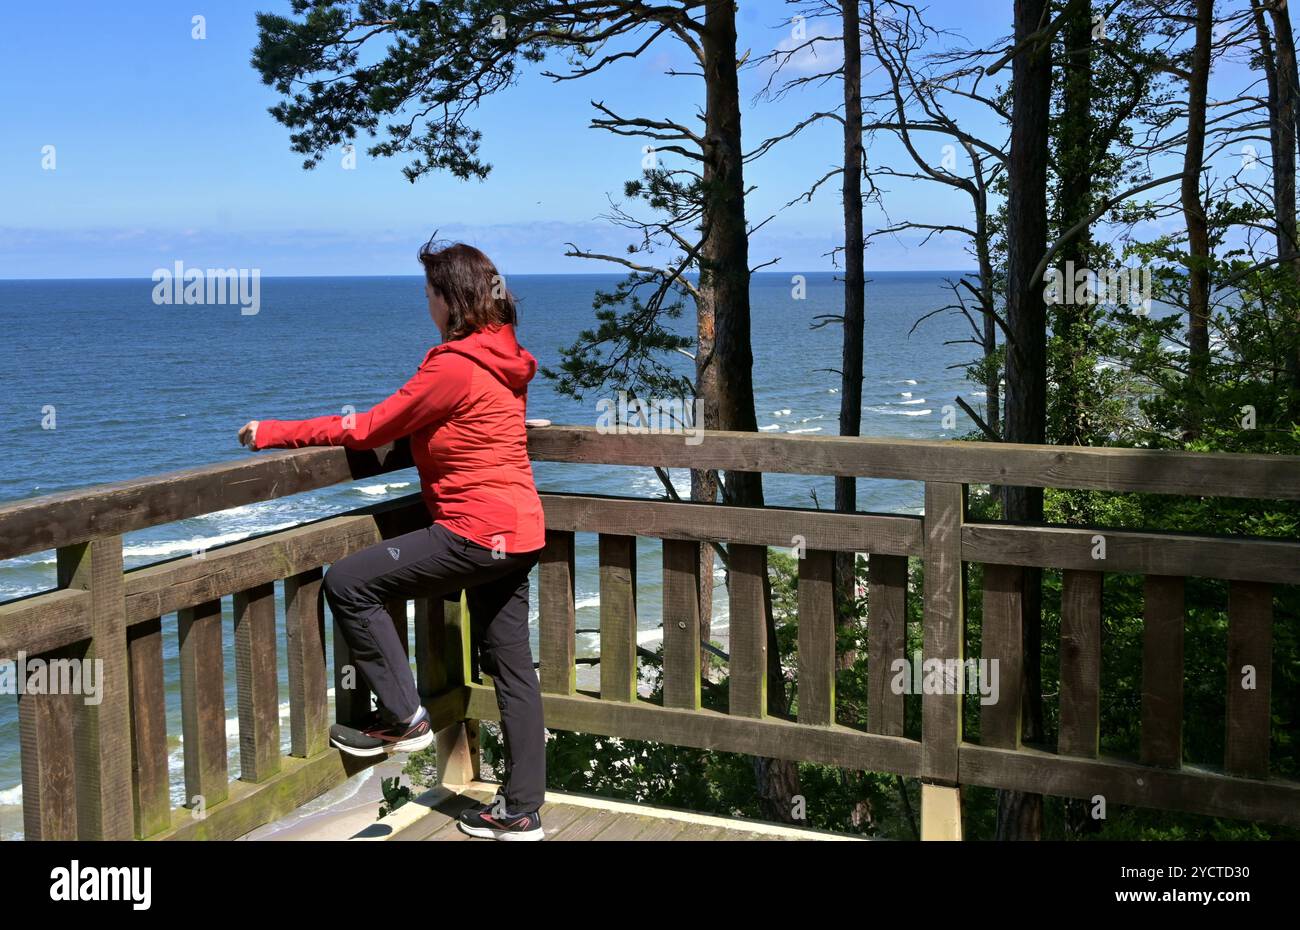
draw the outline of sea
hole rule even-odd
[[[400,387],[439,338],[429,317],[420,276],[262,278],[256,314],[237,304],[156,304],[153,280],[0,280],[0,423],[0,503],[256,455],[238,445],[237,429],[251,419],[296,418],[366,409]],[[953,438],[974,428],[958,407],[955,425],[943,412],[959,395],[979,411],[986,397],[962,369],[978,352],[965,319],[948,311],[920,320],[951,301],[947,283],[961,273],[879,271],[868,274],[862,433],[871,437]],[[762,272],[752,280],[752,336],[757,422],[763,432],[813,436],[839,433],[841,329],[826,318],[842,311],[843,282],[835,273]],[[420,490],[412,470],[214,513],[129,534],[124,540],[127,569],[189,554]],[[520,275],[507,279],[520,308],[519,340],[546,366],[558,368],[563,350],[594,325],[593,296],[618,284],[619,275]],[[651,468],[537,462],[533,466],[538,489],[653,498],[666,494],[661,480]],[[0,692],[0,839],[21,838],[21,785],[16,696]],[[617,396],[612,388],[574,400],[539,372],[529,389],[528,415],[561,424],[596,425]],[[597,545],[595,534],[578,534],[576,560],[577,628],[579,655],[596,654],[599,636]],[[174,616],[164,617],[166,689],[173,803],[184,804],[178,646]],[[660,637],[661,548],[656,540],[638,539],[638,622],[641,644],[652,650]],[[56,587],[54,551],[0,560],[0,602]],[[830,477],[766,475],[765,500],[774,505],[832,508],[835,495]],[[921,513],[923,488],[917,482],[860,480],[857,507],[867,512]],[[239,772],[232,623],[224,625],[230,774]],[[719,565],[713,634],[725,640],[727,600]],[[669,477],[684,498],[689,494],[689,473],[673,469]],[[688,377],[694,370],[690,358],[676,353],[667,362]],[[685,335],[694,331],[689,311],[667,325]],[[281,708],[285,749],[289,737],[287,699]],[[536,654],[536,583],[532,584],[532,619]],[[281,649],[282,695],[288,696]]]

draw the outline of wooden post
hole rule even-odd
[[[763,719],[767,713],[767,643],[763,575],[766,565],[766,550],[764,546],[733,544],[729,547],[729,660],[728,665],[729,714]]]
[[[599,537],[600,610],[600,699],[633,702],[637,700],[638,662],[637,651],[636,586],[636,554],[635,537],[602,533]]]
[[[945,673],[943,693],[924,694],[922,702],[922,778],[954,786],[958,777],[957,755],[962,736],[962,681],[964,652],[963,581],[961,554],[961,530],[965,512],[965,485],[928,482],[925,487],[924,560],[923,661],[939,660],[946,671],[956,670],[957,680],[951,682]]]
[[[274,584],[267,583],[234,595],[233,603],[235,620],[234,634],[240,745],[240,780],[261,783],[281,769],[275,599]]]
[[[291,755],[307,759],[328,747],[327,700],[322,581],[323,573],[319,567],[286,579],[284,583],[287,656],[290,702]]]
[[[479,721],[466,719],[454,723],[436,733],[437,784],[455,787],[463,786],[480,777]],[[445,661],[442,674],[444,690],[469,683],[470,669],[469,657],[472,646],[472,630],[467,601],[463,592],[460,601],[432,601],[434,611],[440,602],[443,606],[441,629],[441,640],[445,645]],[[437,623],[431,625],[432,639],[437,642]]]
[[[961,531],[966,509],[966,485],[928,481],[925,486],[924,552],[923,662],[936,660],[942,663],[943,693],[923,693],[921,765],[922,785],[922,839],[961,839],[961,803],[958,785],[958,753],[962,737],[962,690],[964,671],[964,574],[961,556]]]
[[[961,800],[959,787],[922,783],[921,790],[921,840],[926,841],[936,840],[943,841],[960,841],[963,837]]]
[[[1144,611],[1142,677],[1141,762],[1145,764],[1177,769],[1182,765],[1182,753],[1185,599],[1184,578],[1147,575],[1144,584]]]
[[[984,566],[983,615],[981,637],[981,656],[991,669],[995,661],[998,685],[998,702],[980,706],[981,745],[1007,749],[1021,749],[1023,679],[1024,675],[1022,621],[1024,570],[1020,567],[988,563]]]
[[[834,553],[823,550],[807,550],[798,564],[798,722],[802,724],[827,725],[835,723],[836,633],[832,573]]]
[[[161,617],[132,625],[128,631],[128,643],[131,690],[132,755],[136,837],[146,838],[171,826],[171,809],[168,762],[162,631]]]
[[[900,659],[907,661],[906,651],[908,562],[906,557],[873,553],[869,556],[868,621],[868,687],[867,732],[903,737],[905,721],[905,694],[894,694],[890,684],[896,676],[891,664]]]
[[[87,674],[94,674],[100,689],[98,704],[87,703],[83,696],[75,701],[76,723],[75,727],[78,839],[114,840],[131,839],[135,828],[132,795],[130,705],[122,544],[121,536],[110,536],[56,550],[58,586],[90,591],[91,635],[80,657],[83,664],[83,682]]]
[[[18,697],[24,836],[27,840],[73,840],[77,838],[77,797],[74,764],[74,727],[76,694],[34,694],[20,693]],[[80,650],[65,648],[34,657],[48,662],[65,661],[79,655]]]
[[[180,655],[184,774],[187,806],[193,806],[197,801],[205,809],[226,799],[228,792],[228,781],[221,601],[216,599],[178,612]]]
[[[697,711],[701,706],[701,688],[700,643],[702,636],[700,625],[700,581],[701,547],[699,542],[665,539],[662,552],[663,568],[663,706]]]
[[[571,695],[576,691],[575,638],[575,533],[547,530],[546,545],[539,560],[539,574],[540,678],[542,692]]]

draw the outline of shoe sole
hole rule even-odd
[[[372,757],[400,752],[413,752],[426,748],[433,743],[433,732],[429,731],[419,737],[367,749],[360,748],[346,745],[331,738],[330,744],[348,754],[359,757]]]
[[[481,838],[487,838],[502,841],[541,841],[544,837],[543,828],[539,827],[532,830],[524,831],[495,830],[485,827],[471,827],[458,820],[457,825],[460,830],[468,835]]]

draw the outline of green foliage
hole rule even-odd
[[[412,793],[410,787],[400,784],[400,776],[381,779],[381,788],[383,799],[378,812],[378,818],[385,817],[412,800]]]

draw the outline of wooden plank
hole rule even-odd
[[[407,441],[399,442],[368,451],[331,447],[266,452],[231,461],[21,500],[0,507],[0,559],[77,544],[91,537],[124,533],[257,502],[265,501],[413,466]]]
[[[273,584],[267,583],[233,596],[234,630],[240,746],[240,779],[259,783],[278,773],[281,767],[275,593]]]
[[[647,702],[612,702],[581,694],[573,696],[542,695],[547,727],[635,740],[651,740],[674,745],[831,765],[848,769],[919,776],[922,746],[917,741],[868,733],[838,724],[824,727],[812,727],[774,717],[754,718],[707,710],[695,711],[663,707]],[[467,714],[477,719],[494,720],[500,719],[493,688],[470,684]]]
[[[541,689],[546,692],[571,694],[576,691],[575,638],[575,542],[574,533],[547,529],[546,544],[539,561],[539,652]]]
[[[215,601],[182,610],[178,615],[180,654],[183,754],[186,791],[186,807],[206,809],[228,797],[228,779],[221,601]]]
[[[536,460],[779,473],[871,477],[958,484],[981,484],[1130,491],[1201,496],[1208,487],[1224,497],[1300,500],[1300,456],[1189,452],[1108,447],[1058,446],[981,442],[889,439],[705,431],[703,443],[687,446],[677,434],[605,434],[595,427],[548,426],[528,430],[529,455]]]
[[[380,540],[377,512],[382,507],[405,510],[424,505],[417,500],[398,507],[398,502],[388,502],[370,509],[377,513],[333,518],[206,550],[202,559],[185,557],[134,569],[125,576],[128,622],[173,613],[185,607],[231,595],[333,563]]]
[[[1143,638],[1141,760],[1144,764],[1172,768],[1181,767],[1182,752],[1185,600],[1184,578],[1149,575],[1144,580],[1144,617]]]
[[[826,725],[835,722],[836,633],[832,575],[834,552],[808,549],[798,563],[798,719],[801,724]]]
[[[869,556],[868,577],[868,707],[866,726],[869,732],[891,736],[903,737],[905,718],[905,694],[894,692],[892,683],[896,675],[894,664],[897,660],[906,661],[907,591],[908,565],[907,558],[873,553]]]
[[[17,694],[24,836],[27,840],[75,840],[78,836],[74,735],[77,695],[70,693],[33,694],[24,692]],[[47,662],[73,662],[80,654],[80,649],[65,649],[30,657]]]
[[[1097,757],[1099,749],[1102,572],[1068,570],[1063,573],[1062,587],[1060,666],[1060,718],[1057,751],[1063,755]]]
[[[91,635],[80,657],[83,669],[92,669],[100,690],[96,704],[77,700],[75,725],[78,839],[130,840],[134,832],[131,774],[130,698],[124,597],[122,539],[114,535],[57,550],[58,586],[90,592]]]
[[[767,712],[767,636],[765,612],[766,547],[734,544],[729,549],[728,577],[730,610],[729,617],[728,674],[729,710],[732,715],[756,718],[763,718]]]
[[[568,825],[548,837],[548,839],[562,842],[583,841],[597,840],[603,832],[618,822],[620,815],[611,810],[596,808],[589,808]]]
[[[155,618],[150,622],[136,624],[128,629],[128,648],[131,703],[133,789],[135,837],[144,839],[169,827],[171,807],[170,796],[162,629],[161,618]]]
[[[963,784],[1086,799],[1102,794],[1109,804],[1188,812],[1245,821],[1300,827],[1300,782],[1277,779],[1248,780],[1186,766],[1178,770],[1161,769],[1119,759],[1070,757],[1028,748],[1013,751],[965,743],[961,748],[961,777]]]
[[[1049,568],[1096,570],[1100,564],[1095,554],[1104,539],[1104,567],[1107,572],[1262,581],[1300,585],[1300,542],[1257,538],[1238,538],[1163,532],[1137,532],[1053,526],[1028,526],[986,523],[966,525],[963,530],[963,559],[970,561]]]
[[[324,607],[321,583],[323,575],[320,569],[313,569],[284,579],[287,660],[290,700],[291,755],[301,758],[308,758],[325,749],[328,742],[328,719],[324,633]]]
[[[602,533],[599,537],[600,606],[600,692],[602,699],[617,701],[635,701],[637,697],[637,645],[635,537]]]
[[[996,702],[981,705],[980,734],[981,745],[1015,749],[1021,745],[1023,680],[1024,673],[1023,654],[1022,609],[1024,570],[1018,567],[989,564],[984,566],[983,618],[981,636],[981,658],[987,661],[998,682],[998,698]]]
[[[925,489],[925,545],[923,639],[924,661],[938,660],[960,677],[964,659],[964,582],[961,555],[961,529],[964,518],[966,490],[963,485],[927,482]],[[951,680],[946,672],[944,693],[924,694],[922,700],[922,773],[925,778],[949,784],[957,783],[957,753],[962,734],[960,681]]]
[[[1227,731],[1225,751],[1225,769],[1228,773],[1254,778],[1266,778],[1269,770],[1270,716],[1273,607],[1271,586],[1247,582],[1235,582],[1230,585],[1227,671]]]
[[[20,652],[32,656],[53,651],[87,639],[91,634],[91,596],[87,591],[75,589],[58,589],[0,603],[0,661],[16,661]]]
[[[657,538],[788,547],[793,536],[802,536],[807,548],[841,551],[882,552],[903,555],[921,555],[921,520],[913,516],[870,514],[846,514],[801,508],[751,507],[680,501],[664,501],[609,496],[549,493],[541,495],[548,528],[570,532],[606,532]]]
[[[700,626],[700,543],[692,541],[665,539],[662,544],[663,616],[663,706],[692,709],[701,707]]]

